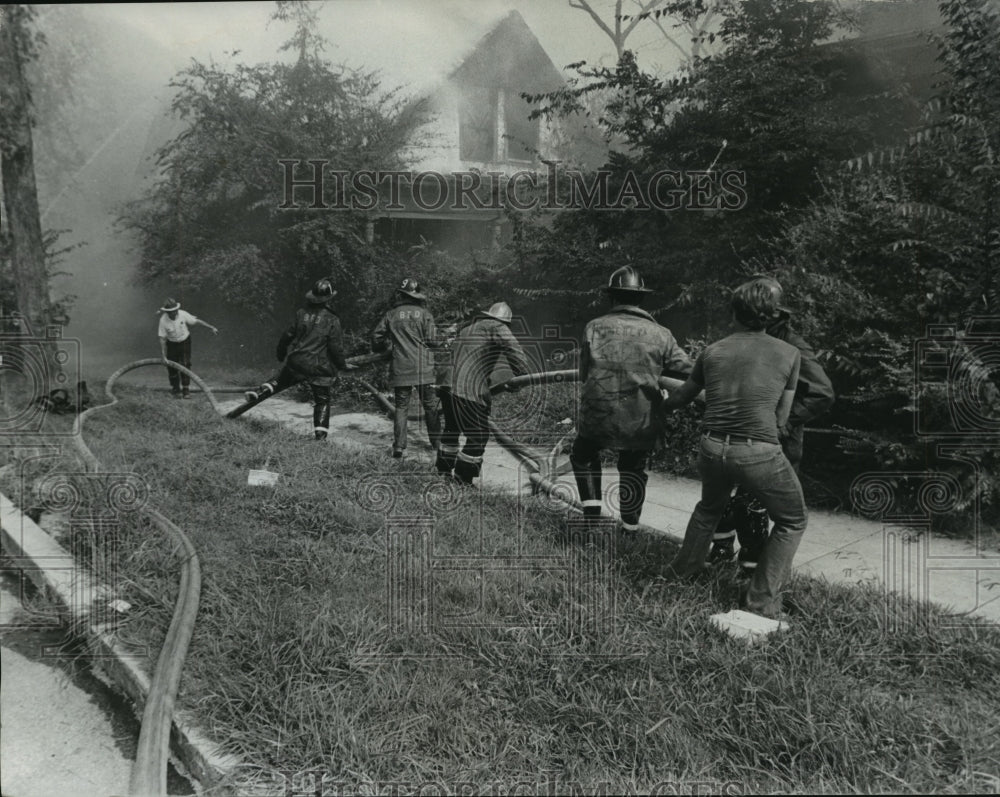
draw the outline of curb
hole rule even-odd
[[[0,546],[42,593],[67,609],[70,623],[76,634],[83,636],[92,659],[91,666],[108,680],[114,688],[130,699],[140,720],[150,687],[150,677],[143,665],[144,659],[127,652],[113,633],[107,631],[108,624],[94,622],[92,606],[96,601],[107,602],[113,595],[113,591],[75,563],[70,554],[15,506],[6,495],[0,493]],[[195,780],[200,792],[211,791],[214,795],[235,793],[224,784],[243,763],[238,757],[221,752],[218,744],[196,726],[187,712],[175,710],[171,729],[171,755],[176,764]]]

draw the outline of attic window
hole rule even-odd
[[[480,87],[465,87],[460,104],[459,132],[460,156],[462,160],[485,162],[494,161],[496,153],[497,113],[497,94],[495,89]]]
[[[538,119],[532,120],[528,118],[532,108],[524,99],[520,97],[518,91],[506,90],[504,94],[504,104],[505,138],[507,159],[515,161],[533,161],[539,146],[539,137],[540,123]]]

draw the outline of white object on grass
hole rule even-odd
[[[713,625],[735,638],[745,639],[750,643],[764,638],[777,631],[787,630],[788,626],[786,622],[776,620],[752,613],[740,610],[733,610],[729,612],[712,615],[710,619]]]
[[[264,470],[250,470],[248,476],[248,480],[247,484],[250,486],[276,486],[280,474]]]

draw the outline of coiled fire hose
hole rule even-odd
[[[201,577],[200,564],[195,548],[182,530],[153,508],[146,506],[141,511],[156,527],[175,543],[180,553],[180,580],[176,605],[151,681],[144,708],[135,762],[131,772],[129,792],[133,797],[159,797],[166,794],[170,736],[173,712],[182,670],[192,635],[200,598]],[[74,443],[90,471],[102,470],[100,462],[83,441],[83,426],[88,417],[119,402],[112,389],[118,378],[129,371],[146,366],[170,366],[187,375],[203,390],[216,412],[219,407],[210,389],[196,374],[178,363],[158,358],[150,358],[133,362],[119,369],[107,381],[105,391],[110,403],[88,409],[80,415]]]

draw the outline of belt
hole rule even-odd
[[[728,433],[723,433],[712,430],[703,430],[703,436],[716,441],[728,444],[744,444],[748,445],[763,444],[774,444],[770,441],[754,438],[744,435],[736,435]]]

